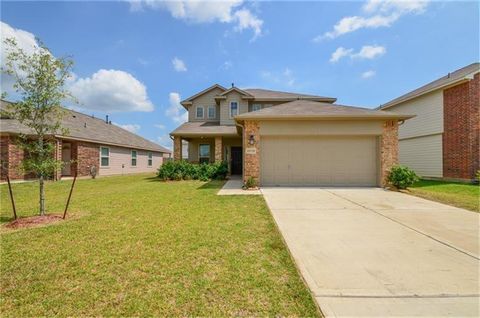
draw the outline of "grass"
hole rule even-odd
[[[48,316],[318,316],[319,314],[310,294],[301,279],[282,241],[262,196],[217,196],[216,193],[223,183],[191,181],[163,183],[148,175],[137,175],[86,180],[78,180],[71,204],[71,212],[82,217],[49,226],[1,233],[1,287],[0,310],[2,317]],[[36,214],[38,183],[14,184],[17,207],[20,215],[28,216]],[[47,210],[56,213],[63,211],[71,180],[47,184]],[[6,222],[11,215],[7,186],[1,185],[1,221]]]
[[[466,209],[477,212],[479,212],[480,194],[480,189],[479,185],[458,183],[441,181],[421,180],[409,189],[412,194],[428,199]]]

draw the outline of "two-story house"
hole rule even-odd
[[[262,185],[344,185],[367,186],[385,185],[385,179],[389,168],[397,162],[397,136],[398,122],[410,118],[411,116],[384,111],[348,106],[335,105],[336,98],[312,95],[275,91],[262,89],[240,89],[234,86],[227,88],[216,84],[182,101],[181,105],[188,111],[188,121],[170,133],[174,140],[174,159],[178,160],[182,159],[182,140],[188,141],[188,160],[192,162],[228,161],[230,174],[242,175],[244,180],[253,177]]]

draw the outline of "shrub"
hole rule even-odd
[[[246,188],[244,189],[248,189],[255,188],[257,186],[257,182],[255,178],[251,176],[246,180],[244,187]]]
[[[415,172],[409,168],[405,166],[399,165],[395,165],[397,166],[393,166],[389,174],[388,179],[389,182],[399,189],[405,189],[413,184],[419,180],[419,179]]]
[[[226,162],[221,162],[210,164],[205,163],[197,164],[190,163],[182,160],[183,161],[166,161],[158,170],[158,177],[163,180],[191,180],[191,179],[204,181],[208,181],[214,179],[225,179],[228,173],[228,166]]]

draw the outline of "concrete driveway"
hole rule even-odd
[[[408,195],[375,188],[263,188],[262,192],[277,224],[304,278],[326,316],[366,316],[370,317],[403,316],[479,316],[480,297],[479,286],[479,214]]]

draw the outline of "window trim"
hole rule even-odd
[[[210,119],[215,119],[216,117],[216,106],[208,106],[207,111],[207,118]],[[211,118],[210,113],[210,109],[213,109],[213,115]]]
[[[137,167],[138,153],[138,152],[139,151],[131,149],[133,150],[131,150],[131,155],[130,166],[133,167]],[[135,164],[133,164],[133,160],[135,160]],[[133,153],[135,153],[135,157],[134,158]]]
[[[201,119],[205,118],[204,106],[196,106],[195,109],[195,118],[197,119]],[[202,115],[200,118],[198,115],[198,109],[202,109]]]
[[[239,101],[233,100],[229,102],[229,111],[230,117],[231,119],[235,117],[233,116],[232,115],[232,103],[236,103],[237,104],[237,108],[235,116],[237,116],[239,113],[239,108],[240,106],[238,102]]]
[[[202,143],[204,144],[199,144],[198,147],[198,161],[200,164],[200,160],[203,158],[208,158],[208,162],[210,162],[211,154],[211,146],[212,145],[208,144]],[[201,146],[208,146],[208,157],[201,157],[201,150],[200,152]]]
[[[153,165],[153,152],[149,151],[148,153],[147,151],[147,165],[148,167],[152,167]]]
[[[100,156],[100,167],[103,168],[110,167],[110,147],[102,146],[100,146],[100,152],[99,150],[100,154],[99,154]],[[102,148],[108,149],[108,156],[103,156],[102,153]],[[102,165],[102,158],[107,158],[108,160],[108,165]]]

